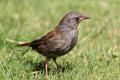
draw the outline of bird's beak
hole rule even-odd
[[[90,17],[85,16],[81,18],[79,19],[81,20],[90,19]]]

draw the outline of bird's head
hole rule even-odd
[[[76,29],[80,22],[87,19],[91,19],[89,17],[85,16],[84,16],[79,12],[71,12],[67,14],[63,17],[58,26],[62,28],[67,28],[68,27],[72,29]]]

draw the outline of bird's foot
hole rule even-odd
[[[47,80],[49,80],[48,75],[46,75],[45,78]]]
[[[36,74],[40,73],[40,71],[36,71],[31,73],[29,74]]]
[[[61,65],[57,65],[57,69],[59,73],[59,75],[62,75],[62,71],[61,70],[62,66]]]
[[[60,70],[61,69],[61,65],[57,65],[57,70]]]
[[[59,72],[59,75],[62,75],[62,72]]]

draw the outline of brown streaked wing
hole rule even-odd
[[[42,38],[35,40],[33,42],[31,42],[32,44],[33,49],[38,50],[39,52],[51,52],[56,50],[63,45],[62,44],[64,44],[65,41],[62,41],[63,39],[62,39],[62,35],[60,35],[61,34],[59,31],[55,29],[55,30],[52,31],[50,32],[47,35],[43,36]],[[61,39],[60,39],[61,38]],[[62,43],[63,42],[63,43]]]

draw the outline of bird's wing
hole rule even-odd
[[[62,40],[63,35],[62,37],[61,33],[56,30],[52,31],[47,34],[41,38],[33,41],[34,42],[31,42],[32,45],[30,46],[34,47],[32,48],[40,51],[38,52],[54,52],[58,50],[56,49],[59,49],[65,42],[63,38]]]
[[[32,45],[39,45],[44,44],[48,41],[53,37],[54,37],[55,32],[53,31],[51,31],[44,36],[31,42]]]

